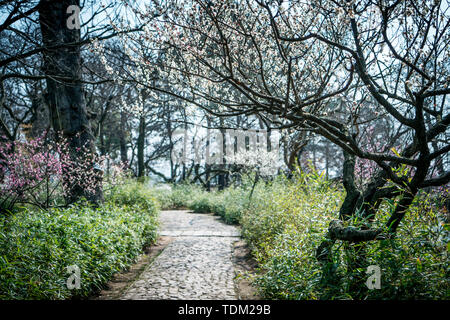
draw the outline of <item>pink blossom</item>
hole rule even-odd
[[[90,192],[95,192],[101,180],[98,172],[94,170],[92,161],[90,157],[85,157],[73,159],[70,154],[67,141],[53,142],[46,139],[45,134],[41,137],[24,141],[16,141],[12,143],[1,143],[0,148],[0,159],[5,159],[0,166],[0,175],[3,179],[0,183],[0,201],[7,200],[20,203],[31,203],[43,207],[51,205],[55,199],[66,197],[72,186],[77,185]],[[91,154],[86,148],[77,148],[85,154]],[[106,159],[101,157],[98,161],[100,165]]]

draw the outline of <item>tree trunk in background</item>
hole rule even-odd
[[[87,160],[94,164],[95,148],[94,139],[87,116],[86,105],[81,82],[81,58],[79,45],[69,45],[43,51],[44,65],[44,72],[48,77],[46,81],[47,87],[46,101],[49,106],[51,122],[54,130],[61,133],[68,141],[72,159],[77,163]],[[48,47],[71,43],[80,42],[80,30],[67,28],[67,20],[70,15],[66,13],[68,6],[73,5],[80,5],[79,0],[41,0],[39,6],[39,17],[43,46]],[[77,183],[69,185],[69,194],[68,201],[73,202],[83,197],[95,203],[102,201],[103,197],[100,183],[95,192],[90,192]],[[84,156],[77,150],[88,149],[88,158],[81,158]]]
[[[128,166],[128,154],[126,136],[126,122],[127,120],[125,112],[121,111],[120,114],[120,130],[119,137],[120,151],[120,155],[121,161],[123,166]]]
[[[168,108],[167,115],[167,123],[166,125],[168,138],[169,140],[169,154],[170,174],[170,182],[172,182],[176,181],[176,168],[173,157],[172,157],[174,145],[173,138],[172,139],[173,131],[171,118],[172,116],[170,108]]]
[[[144,177],[145,173],[144,152],[145,144],[145,127],[146,125],[144,116],[141,116],[140,119],[139,126],[139,130],[137,146],[138,173],[137,175],[140,180]]]
[[[0,144],[5,144],[9,142],[13,142],[11,140],[5,139],[2,137],[4,136],[0,126]],[[0,167],[3,168],[6,164],[6,158],[4,154],[0,154]],[[0,184],[2,184],[4,179],[4,171],[2,170],[0,170]],[[0,209],[1,211],[1,207]]]
[[[325,143],[325,160],[326,176],[327,181],[329,178],[329,144],[327,140]]]
[[[99,126],[99,130],[100,146],[99,145],[100,153],[103,157],[104,156],[106,155],[110,148],[110,142],[108,142],[108,146],[106,145],[105,140],[105,121],[109,110],[112,104],[112,96],[109,96],[106,102],[106,104],[104,110],[102,110],[101,115],[98,126]],[[108,173],[109,171],[109,162],[108,164]]]
[[[220,118],[220,129],[223,139],[223,159],[224,163],[219,165],[220,170],[224,171],[226,167],[227,164],[225,163],[226,155],[226,130],[222,128],[224,127],[224,123],[223,118]],[[225,188],[226,182],[225,177],[225,173],[221,172],[218,176],[218,190],[222,190]]]
[[[313,158],[313,166],[314,170],[317,170],[316,155],[316,151],[317,145],[315,140],[316,140],[315,136],[312,141],[311,148],[312,148]]]
[[[206,188],[208,192],[211,191],[210,172],[211,174],[211,165],[207,163],[205,163],[205,176]],[[209,129],[211,126],[211,119],[209,115],[206,116],[207,122],[207,130],[211,130]],[[210,138],[208,135],[207,143],[206,141],[208,147],[210,148],[211,144]]]
[[[103,122],[100,122],[99,125],[99,139],[100,144],[99,149],[100,149],[100,153],[102,156],[106,155],[105,137],[104,136],[104,127]]]

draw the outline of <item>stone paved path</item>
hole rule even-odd
[[[146,269],[140,276],[124,293],[121,299],[145,300],[150,299],[183,299],[204,300],[221,299],[219,300],[236,299],[234,280],[234,271],[232,261],[232,244],[239,239],[239,232],[236,227],[224,224],[219,217],[208,214],[196,214],[181,210],[175,211],[162,211],[160,215],[161,226],[160,235],[174,237],[174,239],[154,261]]]

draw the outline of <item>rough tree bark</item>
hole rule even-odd
[[[355,184],[355,156],[343,151],[344,155],[343,174],[343,184],[346,191],[346,196],[342,205],[340,209],[339,215],[341,220],[346,220],[354,214],[358,200],[361,195],[357,188]]]
[[[86,160],[79,150],[88,149],[88,159],[94,166],[95,150],[94,140],[88,118],[81,80],[82,76],[82,62],[80,52],[80,29],[68,29],[67,21],[71,14],[67,12],[67,8],[72,5],[80,5],[80,0],[41,0],[39,4],[39,19],[43,43],[44,47],[58,46],[58,49],[43,49],[44,66],[47,88],[46,101],[49,107],[51,122],[55,131],[62,132],[63,137],[67,139],[72,159],[77,163]],[[101,187],[97,187],[95,192],[90,192],[77,183],[71,183],[69,187],[68,201],[73,202],[83,197],[94,203],[102,202],[103,198]]]

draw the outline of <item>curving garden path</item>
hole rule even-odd
[[[234,270],[232,258],[233,242],[239,240],[240,233],[236,227],[224,224],[219,217],[208,214],[197,214],[182,210],[175,211],[161,211],[160,216],[160,235],[170,237],[174,239],[151,264],[147,266],[137,280],[123,292],[121,299],[145,300],[150,299],[180,299],[205,300],[218,299],[222,300],[229,299],[236,299],[236,293],[234,281]]]

